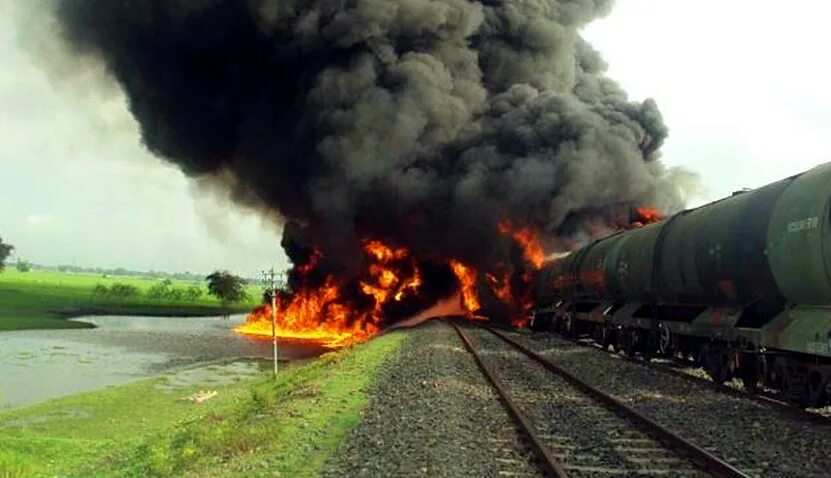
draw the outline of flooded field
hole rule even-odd
[[[267,341],[252,339],[234,334],[231,328],[245,320],[243,315],[225,319],[217,317],[187,318],[100,316],[75,319],[96,324],[96,329],[12,331],[0,333],[0,409],[22,406],[47,399],[96,389],[158,374],[170,369],[194,363],[237,357],[271,357],[271,344]],[[324,351],[320,347],[294,343],[280,343],[280,358],[286,360],[312,357]]]

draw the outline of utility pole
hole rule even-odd
[[[278,350],[277,346],[276,323],[277,314],[276,309],[276,297],[275,274],[274,269],[272,268],[268,271],[263,271],[264,282],[269,283],[269,291],[271,298],[272,333],[273,357],[273,376],[276,380],[278,369]]]

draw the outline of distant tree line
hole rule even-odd
[[[151,300],[178,302],[182,301],[197,302],[206,292],[200,284],[192,284],[187,287],[176,287],[171,279],[163,279],[142,293],[139,288],[133,285],[119,282],[114,283],[109,286],[100,283],[95,286],[92,293],[92,298],[107,299],[116,299],[121,300],[143,296]],[[231,274],[226,271],[217,271],[204,278],[207,282],[207,290],[209,294],[215,296],[226,307],[231,303],[243,301],[248,298],[245,288],[246,281],[242,278]]]
[[[123,268],[110,268],[88,267],[69,265],[50,266],[33,263],[29,263],[33,269],[48,271],[56,271],[66,273],[72,273],[95,274],[105,276],[119,276],[158,279],[167,279],[194,282],[200,282],[206,279],[200,274],[187,271],[172,273],[161,271],[140,271]],[[244,279],[246,282],[254,279]]]
[[[141,271],[123,268],[124,267],[114,268],[86,267],[66,264],[55,266],[42,265],[20,259],[16,260],[15,266],[18,271],[27,272],[35,269],[45,271],[55,271],[66,273],[96,274],[103,276],[118,276],[196,282],[200,282],[206,279],[203,275],[187,271],[172,273],[161,271]],[[3,243],[0,237],[0,273],[4,270],[6,261],[14,249],[11,245]],[[243,284],[253,280],[241,278]],[[221,272],[217,270],[214,274]]]
[[[152,286],[142,294],[139,288],[133,285],[117,282],[109,286],[98,283],[93,290],[93,298],[121,299],[134,298],[142,295],[151,300],[177,302],[181,301],[196,302],[203,296],[205,291],[201,285],[193,284],[187,287],[175,287],[170,279],[165,279]]]
[[[123,268],[110,268],[88,267],[69,265],[48,266],[38,265],[33,266],[39,270],[51,270],[63,272],[94,274],[113,276],[123,276],[162,279],[180,280],[193,282],[197,281],[201,281],[205,278],[200,274],[192,273],[188,271],[184,272],[171,273],[160,271],[140,271]]]

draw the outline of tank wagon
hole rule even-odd
[[[789,399],[811,406],[827,404],[831,387],[831,162],[804,173],[694,209],[684,211],[655,224],[606,237],[545,266],[535,277],[536,304],[532,326],[535,330],[552,330],[571,335],[590,335],[604,347],[611,346],[632,356],[640,355],[647,359],[657,354],[685,357],[700,363],[716,383],[739,377],[749,391],[756,391],[761,384],[782,390]]]

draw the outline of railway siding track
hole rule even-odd
[[[589,348],[629,362],[635,364],[678,377],[692,383],[735,397],[754,401],[764,406],[769,407],[797,419],[803,419],[819,425],[831,426],[831,416],[809,410],[787,401],[779,393],[761,389],[755,393],[726,384],[717,383],[708,378],[690,373],[687,371],[696,367],[692,362],[678,358],[670,359],[663,357],[655,357],[650,360],[645,360],[641,357],[632,357],[622,354],[617,350],[611,350],[603,347],[591,338],[575,338],[552,332],[545,332],[546,335],[576,346]]]
[[[743,392],[725,393],[720,387],[668,373],[642,363],[607,353],[596,347],[583,346],[549,334],[527,334],[512,332],[502,332],[514,340],[563,366],[583,380],[598,384],[633,408],[661,423],[672,426],[676,431],[709,451],[715,451],[740,469],[766,477],[789,477],[814,478],[827,477],[831,468],[831,456],[826,451],[831,448],[831,426],[824,420],[817,420],[801,410],[769,404],[765,401],[752,399]]]
[[[495,333],[479,329],[464,331],[454,325],[466,346],[476,358],[482,370],[490,379],[513,415],[518,419],[531,447],[535,450],[542,467],[549,476],[711,476],[740,477],[749,476],[642,416],[630,408],[628,413],[621,411],[622,403],[608,396],[601,397],[596,390],[561,370],[546,365],[548,361],[523,348],[518,344]],[[485,348],[477,352],[477,346]]]

